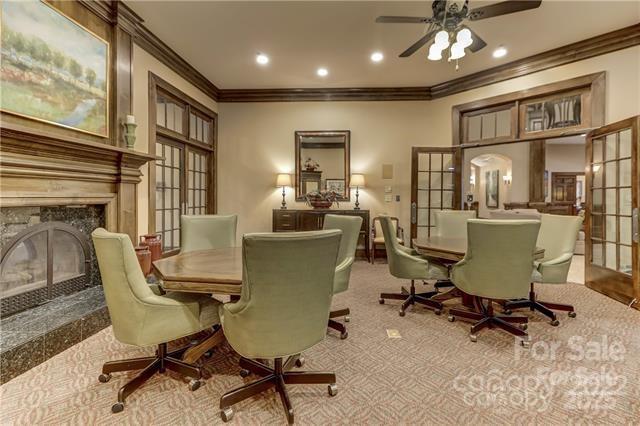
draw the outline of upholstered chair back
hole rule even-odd
[[[99,227],[92,233],[92,237],[100,270],[104,292],[115,336],[121,342],[141,346],[144,342],[143,330],[147,311],[144,305],[159,297],[152,292],[144,277],[140,267],[132,244],[128,235],[109,232]]]
[[[181,252],[184,253],[192,251],[231,247],[235,246],[237,223],[237,215],[183,215],[181,218]]]
[[[435,212],[435,227],[432,233],[432,235],[444,236],[452,238],[467,238],[467,220],[472,219],[476,217],[476,212],[472,210],[441,210]]]
[[[547,260],[554,259],[564,255],[572,256],[583,219],[579,216],[541,214],[540,220],[541,224],[540,231],[538,236],[537,245],[545,249],[543,262]]]
[[[467,251],[464,259],[452,267],[451,278],[453,283],[463,291],[476,296],[494,299],[511,299],[528,297],[531,276],[534,265],[534,255],[540,222],[535,220],[493,220],[471,219],[467,221],[468,239]]]
[[[347,291],[352,265],[355,259],[355,255],[362,225],[362,218],[358,216],[338,215],[327,214],[324,219],[323,229],[328,230],[336,229],[342,231],[342,235],[335,274],[334,281],[334,294]]]
[[[243,260],[244,272],[241,299],[236,303],[224,304],[221,316],[225,336],[233,348],[241,355],[248,358],[273,358],[299,354],[325,338],[333,290],[333,283],[342,232],[337,230],[311,232],[247,234],[243,237]]]

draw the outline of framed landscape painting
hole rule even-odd
[[[43,2],[37,1],[2,1],[1,6],[1,38],[0,85],[2,92],[0,107],[2,111],[108,138],[108,82],[109,46],[107,42]]]

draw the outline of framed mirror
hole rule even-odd
[[[350,169],[350,131],[295,131],[296,179],[296,201],[303,201],[306,194],[313,191],[333,190],[340,194],[339,201],[349,201],[350,197],[349,183]]]

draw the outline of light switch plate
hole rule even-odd
[[[392,191],[392,186],[388,185],[390,186],[385,186],[384,188],[384,192],[387,193],[391,193]]]
[[[392,202],[393,198],[394,197],[390,194],[385,194],[385,197],[384,198],[385,202]]]

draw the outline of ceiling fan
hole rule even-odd
[[[449,47],[451,38],[455,35],[454,42],[451,46],[449,60],[458,59],[464,56],[464,49],[468,48],[471,52],[476,52],[485,47],[487,43],[463,23],[465,20],[475,21],[532,9],[538,8],[543,0],[509,0],[469,10],[468,4],[469,0],[454,1],[450,0],[436,0],[432,2],[433,17],[380,16],[376,19],[376,23],[402,23],[427,24],[426,34],[402,53],[398,57],[409,57],[434,38],[435,40],[430,50],[428,59],[437,60],[442,59],[442,51]]]

